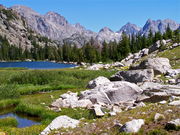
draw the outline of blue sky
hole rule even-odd
[[[128,22],[130,22],[142,27],[148,18],[155,20],[160,19],[164,19],[169,18],[176,21],[180,24],[180,0],[0,0],[0,3],[8,7],[15,5],[24,5],[30,7],[39,13],[44,14],[49,11],[53,11],[57,12],[65,17],[69,22],[69,23],[73,24],[78,22],[87,28],[97,32],[98,31],[105,26],[110,28],[115,31],[119,30],[122,26]]]

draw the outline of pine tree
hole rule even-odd
[[[102,49],[101,53],[102,57],[102,61],[105,62],[107,61],[109,57],[108,45],[105,40],[102,44]]]
[[[170,24],[168,24],[165,34],[165,39],[171,39],[173,37],[173,33],[169,25]]]

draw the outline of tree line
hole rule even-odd
[[[104,41],[101,46],[96,44],[95,40],[93,39],[92,39],[82,47],[78,48],[76,45],[72,45],[65,43],[63,45],[53,46],[48,46],[49,39],[45,38],[41,38],[40,40],[45,42],[45,46],[43,47],[39,46],[37,42],[36,41],[32,39],[32,43],[33,47],[30,49],[25,49],[23,50],[21,46],[10,45],[8,41],[5,37],[0,36],[0,60],[23,60],[27,59],[40,60],[50,60],[63,61],[86,62],[93,63],[102,61],[103,62],[115,61],[119,61],[128,56],[129,53],[134,53],[144,48],[146,48],[155,43],[156,41],[164,39],[172,39],[174,43],[175,42],[180,42],[180,30],[178,30],[172,31],[168,26],[165,33],[163,35],[159,32],[153,34],[151,30],[149,32],[148,36],[134,35],[129,36],[123,33],[122,38],[122,40],[118,42],[114,41],[107,43]]]

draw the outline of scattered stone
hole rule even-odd
[[[169,105],[174,106],[180,106],[180,100],[176,100],[178,101],[173,101],[169,103]]]
[[[101,106],[97,104],[96,104],[92,107],[94,107],[94,111],[96,116],[101,117],[105,115],[103,111],[101,110]]]
[[[87,70],[99,70],[103,68],[103,64],[95,64],[93,65],[88,67]]]
[[[170,109],[169,109],[164,112],[165,113],[167,114],[170,113],[174,112]]]
[[[167,130],[180,130],[180,118],[173,120],[168,122],[165,127]]]
[[[154,117],[154,121],[156,122],[161,120],[166,118],[165,117],[163,114],[162,114],[156,113]]]
[[[137,70],[121,71],[117,72],[115,75],[111,76],[110,80],[113,81],[123,81],[121,80],[135,83],[141,82],[152,81],[154,77],[154,73],[153,69],[145,69],[143,70]]]
[[[40,135],[47,135],[53,130],[59,129],[62,128],[74,128],[78,126],[79,122],[80,121],[76,120],[64,115],[65,116],[60,116],[56,118],[42,131]]]
[[[125,123],[125,125],[124,125],[120,128],[120,132],[134,133],[138,132],[142,125],[144,125],[144,120],[142,119],[135,119],[131,121]]]
[[[168,102],[164,100],[159,102],[161,104],[166,104]]]
[[[77,93],[67,92],[69,93],[62,94],[59,99],[58,99],[51,104],[51,107],[62,108],[62,107],[65,108],[75,108],[79,107],[90,108],[92,106],[92,102],[88,99],[85,99],[79,100],[79,96],[78,98]]]
[[[140,102],[136,104],[136,107],[145,107],[146,106],[145,103],[141,102]]]
[[[115,67],[123,67],[125,65],[120,62],[116,62],[114,63],[110,66]]]
[[[180,69],[171,69],[167,71],[166,76],[173,77],[175,77],[180,74]]]
[[[110,80],[105,77],[101,76],[97,77],[96,79],[92,80],[88,83],[87,88],[93,89],[94,88],[103,84],[106,83],[110,82]]]
[[[170,84],[176,84],[176,80],[174,79],[169,79],[168,82]]]
[[[115,105],[113,105],[112,110],[113,112],[118,113],[122,112],[122,110],[119,106]]]
[[[109,115],[112,116],[116,116],[116,112],[109,112]]]

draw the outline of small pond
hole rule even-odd
[[[21,128],[28,127],[33,125],[37,125],[41,124],[40,121],[40,119],[35,117],[32,117],[17,113],[11,112],[3,114],[0,115],[0,119],[10,117],[16,118],[17,122],[18,122],[18,126],[16,127]]]
[[[15,67],[19,67],[31,69],[53,69],[68,68],[74,67],[77,65],[71,64],[57,63],[53,62],[43,61],[34,61],[32,62],[0,62],[0,66],[1,68],[5,67],[3,68]]]

